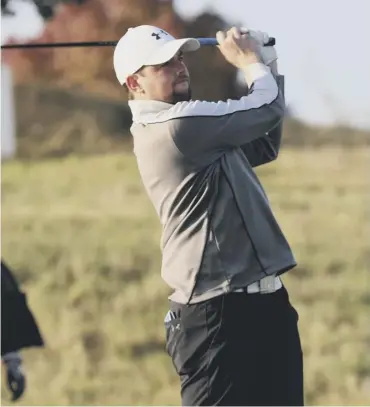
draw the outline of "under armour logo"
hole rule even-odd
[[[171,331],[174,332],[176,330],[180,330],[180,324],[178,323],[174,326],[175,325],[171,325]]]
[[[157,40],[161,39],[161,35],[159,34],[163,34],[168,35],[165,31],[161,30],[159,31],[161,32],[157,33],[154,32],[150,35],[156,38],[156,40]]]

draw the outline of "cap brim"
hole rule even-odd
[[[172,59],[179,51],[186,52],[190,52],[198,50],[201,46],[199,41],[193,38],[186,38],[184,39],[178,39],[169,41],[162,46],[156,53],[156,54],[151,56],[146,60],[145,65],[156,65],[165,63]]]

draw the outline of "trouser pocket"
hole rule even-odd
[[[176,346],[179,340],[180,328],[180,320],[181,319],[177,318],[176,319],[166,322],[165,321],[166,339],[166,350],[170,357],[173,358],[176,350]]]
[[[166,349],[173,362],[176,372],[180,375],[190,375],[200,369],[205,370],[209,361],[208,352],[211,346],[215,343],[217,334],[221,321],[221,313],[219,307],[212,307],[212,303],[222,303],[221,299],[211,300],[201,303],[187,305],[172,303],[171,310],[167,314],[165,320],[166,342]]]

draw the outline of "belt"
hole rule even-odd
[[[282,288],[282,283],[280,278],[274,275],[270,276],[267,276],[258,281],[255,282],[249,285],[245,288],[244,288],[233,290],[233,292],[246,292],[249,294],[259,293],[262,294],[272,293]]]

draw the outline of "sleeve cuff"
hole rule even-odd
[[[11,352],[7,353],[1,357],[4,363],[8,363],[14,361],[16,361],[20,363],[22,360],[21,356],[19,352],[15,351],[16,352]]]
[[[267,66],[262,63],[254,63],[242,69],[243,74],[244,73],[247,83],[249,87],[257,80],[268,74],[271,74],[271,69]]]

